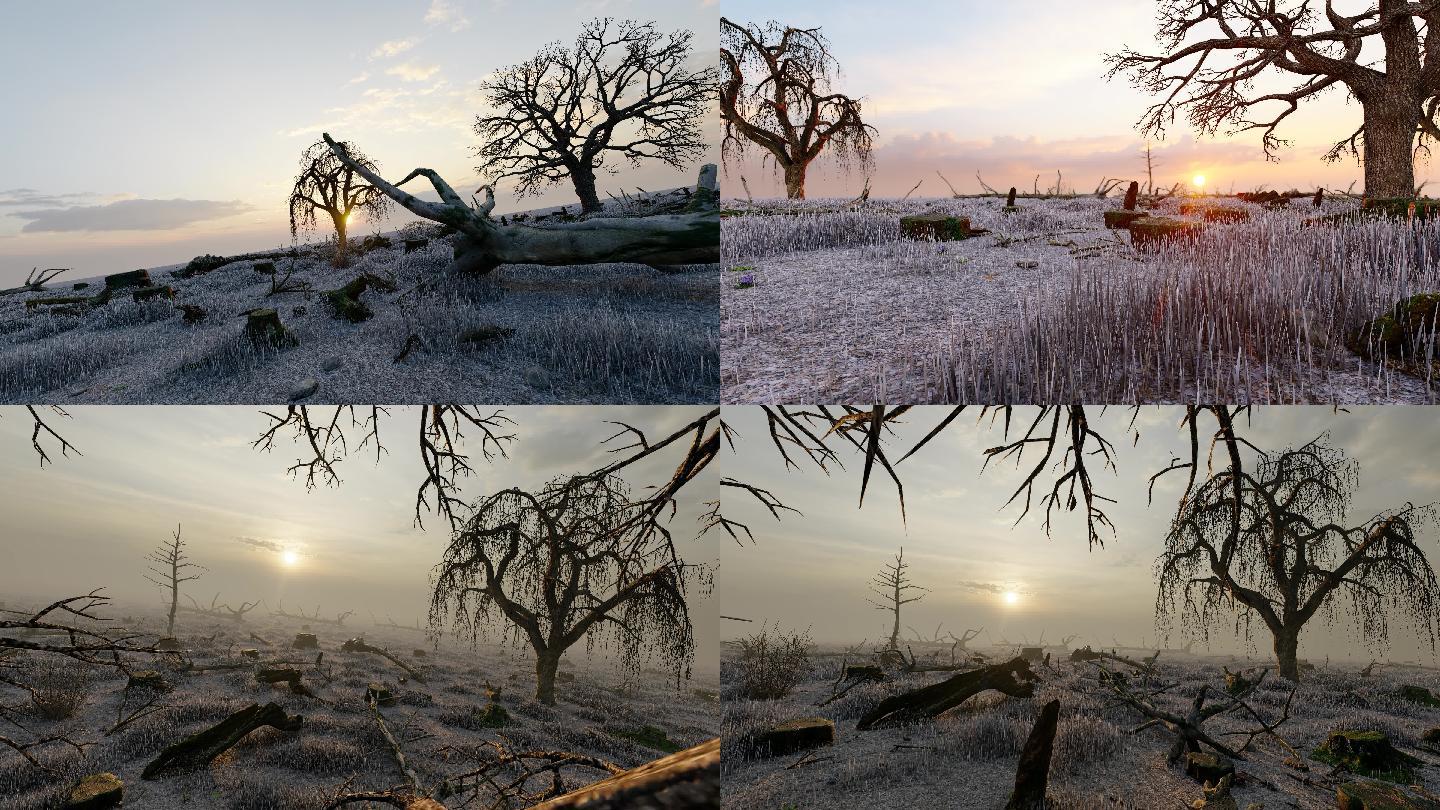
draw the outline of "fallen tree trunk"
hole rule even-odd
[[[387,659],[402,669],[412,678],[422,684],[426,682],[423,674],[383,648],[376,647],[365,642],[363,638],[357,637],[346,641],[341,648],[341,652],[358,652],[379,655]]]
[[[253,704],[231,715],[217,725],[189,737],[164,749],[142,772],[142,779],[153,779],[173,770],[182,770],[204,766],[236,744],[249,733],[263,726],[269,726],[285,731],[296,731],[303,725],[303,717],[287,715],[279,705],[272,702],[265,705]]]
[[[712,810],[720,804],[720,743],[719,738],[653,761],[535,806],[531,810],[622,810],[626,808],[654,808],[658,810]]]
[[[959,705],[976,694],[993,689],[1014,697],[1029,697],[1033,695],[1035,683],[1038,679],[1025,659],[1018,657],[1009,661],[956,675],[944,681],[916,690],[884,699],[857,723],[857,730],[867,730],[881,724],[889,724],[924,718],[933,718]]]
[[[1045,810],[1048,778],[1054,740],[1058,724],[1059,700],[1052,700],[1043,707],[1024,746],[1018,762],[1014,789],[1005,810]]]
[[[685,264],[719,263],[719,211],[634,218],[598,218],[544,227],[501,225],[489,216],[495,205],[493,190],[488,184],[477,192],[485,192],[485,202],[471,208],[436,171],[420,167],[394,185],[349,156],[344,147],[325,134],[324,139],[339,160],[403,207],[420,217],[454,228],[462,235],[455,245],[453,271],[486,273],[504,264],[575,265],[614,262],[631,262],[659,266]],[[398,187],[418,176],[426,177],[440,196],[440,203],[421,200]]]

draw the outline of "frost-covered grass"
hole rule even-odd
[[[41,294],[0,295],[0,401],[90,403],[240,403],[284,401],[308,379],[320,384],[308,402],[643,403],[714,403],[718,389],[717,295],[712,266],[660,270],[627,264],[568,267],[505,266],[482,278],[447,275],[451,249],[448,239],[433,237],[425,248],[406,255],[397,237],[393,248],[364,252],[348,268],[334,269],[318,249],[275,260],[280,276],[310,286],[310,292],[271,294],[272,277],[254,271],[255,260],[238,261],[187,279],[171,275],[183,265],[150,270],[152,281],[177,288],[176,299],[135,303],[124,289],[108,303],[77,314],[51,314],[46,306],[26,310],[26,299],[72,294],[71,284],[58,281]],[[395,291],[372,288],[360,297],[375,316],[358,324],[337,318],[322,296],[366,272],[394,281]],[[242,336],[246,310],[274,307],[299,344],[279,350],[257,348]],[[208,313],[198,324],[184,323],[181,305],[197,305]],[[100,282],[79,294],[95,293]]]
[[[950,673],[892,674],[885,683],[861,685],[824,707],[846,654],[831,647],[816,651],[816,670],[790,694],[779,700],[747,700],[733,681],[740,673],[737,648],[721,653],[724,808],[914,807],[991,809],[1003,805],[1012,788],[1019,754],[1042,705],[1059,699],[1061,710],[1050,764],[1049,806],[1057,808],[1186,808],[1201,795],[1200,786],[1164,761],[1172,736],[1156,727],[1135,733],[1145,718],[1123,705],[1097,679],[1094,665],[1071,663],[1057,650],[1051,666],[1035,665],[1040,680],[1032,698],[1010,698],[993,691],[978,695],[934,721],[863,731],[855,729],[856,720],[884,697],[943,681]],[[1305,757],[1335,728],[1383,730],[1394,744],[1427,760],[1421,772],[1428,784],[1440,775],[1440,756],[1416,748],[1424,731],[1440,725],[1440,710],[1418,706],[1398,698],[1400,685],[1413,684],[1433,689],[1440,683],[1440,670],[1407,666],[1379,667],[1371,677],[1361,677],[1359,664],[1327,665],[1305,674],[1291,704],[1291,717],[1278,730]],[[1311,761],[1308,773],[1284,764],[1291,753],[1269,738],[1258,738],[1240,763],[1234,796],[1241,808],[1250,803],[1315,810],[1335,807],[1335,785],[1346,776],[1326,777],[1330,767]],[[1167,652],[1158,659],[1159,674],[1150,681],[1164,710],[1185,715],[1202,687],[1223,691],[1222,665],[1234,670],[1265,665],[1266,661]],[[802,717],[824,717],[836,722],[836,744],[816,751],[807,763],[791,768],[803,755],[746,760],[744,739],[770,725]],[[1249,702],[1271,722],[1280,719],[1292,685],[1271,673]],[[1205,729],[1238,746],[1246,737],[1225,734],[1254,726],[1239,714],[1211,719]],[[1013,657],[1015,649],[979,649],[994,662]],[[1144,679],[1131,673],[1131,688],[1144,688]],[[849,654],[849,664],[874,663]]]
[[[876,201],[856,212],[833,200],[761,204],[761,213],[726,217],[722,225],[722,401],[1119,402],[1242,401],[1267,402],[1433,402],[1439,394],[1424,359],[1406,367],[1363,360],[1345,345],[1361,326],[1410,294],[1440,291],[1440,224],[1377,220],[1332,227],[1302,227],[1305,218],[1354,210],[1355,202],[1336,198],[1317,210],[1302,200],[1278,211],[1228,198],[1210,203],[1249,210],[1248,222],[1210,225],[1200,239],[1136,251],[1125,232],[1105,230],[1101,215],[1120,201],[1089,198],[1020,201],[1021,211],[1005,214],[995,199]],[[964,216],[993,233],[961,242],[935,243],[900,238],[899,216],[927,212]],[[753,288],[737,289],[729,281],[736,270],[756,276]],[[1158,214],[1178,217],[1178,199],[1159,205]],[[1434,353],[1433,335],[1421,351]]]
[[[719,708],[692,693],[695,688],[718,690],[718,675],[713,669],[677,686],[674,677],[648,670],[630,676],[579,650],[567,656],[561,667],[576,678],[559,684],[554,708],[534,703],[534,661],[514,648],[491,643],[477,649],[445,639],[436,648],[421,636],[354,620],[355,627],[313,626],[325,658],[317,667],[314,653],[291,653],[287,644],[302,627],[299,621],[256,614],[240,623],[182,614],[175,631],[195,666],[242,664],[242,669],[179,672],[180,659],[145,661],[135,668],[158,668],[173,689],[158,694],[158,711],[108,735],[117,720],[141,708],[156,694],[142,687],[128,688],[125,674],[26,651],[5,657],[6,676],[42,687],[35,706],[21,706],[15,715],[30,731],[9,727],[3,734],[27,740],[64,733],[87,744],[82,753],[58,743],[31,750],[44,769],[35,767],[9,748],[0,747],[0,810],[59,807],[72,785],[86,774],[111,771],[125,782],[125,806],[155,810],[202,808],[209,810],[321,810],[344,785],[346,792],[384,791],[406,782],[363,699],[367,684],[380,681],[391,689],[398,702],[381,710],[425,784],[431,787],[472,767],[467,753],[502,736],[517,750],[568,750],[595,756],[629,769],[664,755],[671,743],[689,748],[718,734]],[[206,768],[145,781],[139,774],[166,746],[208,727],[250,704],[271,701],[305,718],[299,732],[259,728]],[[254,669],[281,661],[301,669],[304,682],[321,700],[292,694],[283,687],[257,682]],[[404,678],[406,674],[381,656],[341,652],[342,642],[358,634],[406,659],[426,675],[425,684]],[[509,713],[509,723],[497,729],[472,720],[488,703],[486,683],[501,690],[497,702]],[[159,612],[124,622],[153,641],[166,624]],[[597,771],[566,770],[570,790],[605,776]],[[260,649],[260,662],[250,662],[239,655],[247,647]],[[426,649],[424,658],[412,656],[413,648]],[[481,792],[479,806],[495,801]],[[250,637],[251,632],[272,644],[268,647]]]

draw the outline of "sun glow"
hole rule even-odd
[[[1002,594],[1002,598],[1006,605],[1012,606],[1018,604],[1020,597],[1018,592],[1012,590],[1010,591],[1006,591]]]
[[[300,555],[296,552],[292,550],[286,550],[281,553],[281,562],[286,567],[294,567],[299,564],[300,559]]]
[[[1192,181],[1195,188],[1200,189],[1204,188],[1206,181],[1206,177],[1202,174],[1196,174]]]

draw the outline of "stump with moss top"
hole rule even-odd
[[[278,348],[298,344],[298,340],[281,322],[277,311],[270,308],[259,308],[242,313],[247,317],[244,333],[252,344],[258,347]]]
[[[1165,217],[1151,216],[1144,216],[1132,221],[1129,226],[1132,244],[1137,247],[1157,247],[1179,241],[1197,238],[1204,230],[1202,223]]]
[[[1149,216],[1148,212],[1126,209],[1106,210],[1103,215],[1105,227],[1112,230],[1127,230],[1134,221]]]
[[[1337,730],[1331,732],[1324,743],[1312,753],[1312,758],[1330,765],[1343,767],[1352,773],[1387,781],[1408,784],[1416,779],[1415,769],[1422,761],[1395,748],[1384,733],[1370,730]]]
[[[1440,802],[1388,783],[1371,781],[1352,781],[1340,785],[1336,790],[1337,810],[1440,810]]]
[[[935,214],[901,216],[900,223],[901,233],[906,238],[918,240],[949,241],[963,240],[984,234],[989,231],[972,229],[969,218]]]
[[[1370,359],[1385,357],[1412,359],[1423,355],[1424,343],[1439,328],[1437,321],[1440,317],[1440,293],[1421,293],[1399,301],[1386,313],[1366,323],[1352,335],[1347,345],[1353,352]]]
[[[104,810],[121,806],[123,798],[123,782],[113,773],[105,772],[86,776],[71,790],[63,806],[64,810]]]

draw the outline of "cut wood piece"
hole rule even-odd
[[[773,726],[754,735],[749,742],[747,754],[752,757],[760,758],[785,755],[791,753],[833,743],[835,736],[834,722],[824,718],[809,717],[797,719]]]
[[[294,345],[298,342],[291,332],[282,325],[277,310],[269,308],[260,308],[241,313],[246,316],[245,336],[255,345],[276,348],[284,346]]]
[[[130,287],[151,287],[152,283],[148,271],[144,269],[108,275],[104,279],[107,290],[113,291],[119,289]]]
[[[901,235],[909,239],[943,241],[961,240],[988,233],[984,230],[972,229],[969,218],[934,214],[902,216],[900,220]]]
[[[269,726],[285,731],[298,731],[304,723],[300,715],[288,715],[279,705],[272,702],[264,705],[253,704],[231,715],[216,725],[189,737],[164,749],[142,772],[142,779],[154,779],[172,771],[203,767],[233,746],[251,732],[263,726]]]
[[[72,789],[63,806],[63,810],[107,810],[121,805],[123,798],[123,782],[113,773],[106,772],[86,776]]]
[[[1105,227],[1114,230],[1121,230],[1128,229],[1133,222],[1143,217],[1149,216],[1147,212],[1134,210],[1123,209],[1105,211],[1103,215]]]
[[[1007,662],[958,674],[942,682],[884,699],[857,723],[857,730],[867,730],[881,724],[889,724],[935,717],[959,705],[974,695],[992,689],[1014,697],[1029,697],[1033,695],[1035,682],[1039,681],[1024,658],[1017,657]]]
[[[720,806],[720,742],[718,738],[653,761],[535,806],[530,810],[697,810],[714,810]]]
[[[1016,772],[1015,786],[1005,810],[1045,810],[1049,768],[1058,721],[1059,700],[1052,700],[1043,707],[1022,750]]]
[[[1185,765],[1185,771],[1192,779],[1203,784],[1216,784],[1227,776],[1234,776],[1235,768],[1233,761],[1221,755],[1209,752],[1195,751],[1189,751],[1186,756]]]
[[[1337,788],[1336,794],[1338,810],[1440,810],[1440,803],[1395,784],[1385,782],[1364,780],[1344,783]]]
[[[297,633],[291,645],[292,649],[301,649],[305,650],[312,649],[319,649],[318,639],[313,633]]]

